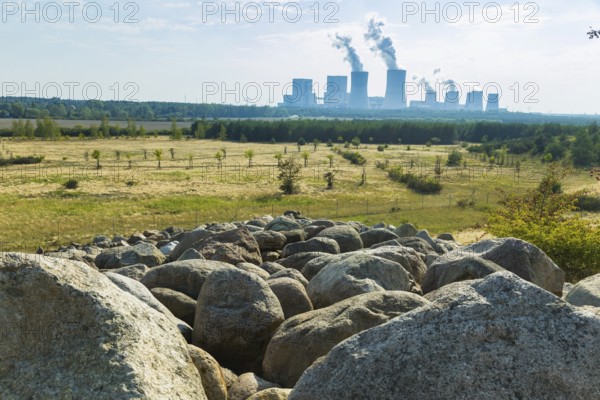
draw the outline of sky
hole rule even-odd
[[[342,50],[332,47],[332,37],[337,34],[350,36],[366,72],[370,71],[369,96],[384,96],[386,83],[386,64],[381,56],[372,51],[364,36],[371,18],[381,23],[384,35],[393,41],[399,67],[407,69],[408,80],[425,78],[435,87],[436,81],[455,80],[463,91],[463,103],[468,89],[474,85],[491,93],[500,92],[500,106],[512,111],[573,114],[600,113],[600,103],[596,96],[600,91],[600,38],[589,39],[590,27],[600,31],[600,2],[584,0],[547,0],[535,2],[417,1],[378,0],[218,2],[196,1],[65,1],[1,1],[0,34],[3,38],[0,72],[1,96],[55,97],[81,99],[196,102],[239,104],[276,105],[289,90],[293,78],[314,79],[316,92],[322,96],[327,75],[349,75],[351,70]],[[424,94],[411,84],[409,100],[419,100]]]

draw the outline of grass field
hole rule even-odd
[[[203,223],[246,219],[266,214],[279,214],[288,209],[300,210],[306,216],[360,221],[371,225],[382,221],[393,224],[411,222],[434,233],[451,232],[467,243],[483,237],[486,213],[501,198],[498,189],[508,192],[521,192],[538,184],[545,167],[537,161],[521,158],[521,171],[517,175],[512,158],[513,167],[492,168],[466,154],[468,168],[445,168],[440,180],[444,187],[440,195],[422,196],[389,179],[386,172],[376,167],[376,162],[388,161],[390,165],[403,164],[409,169],[412,161],[414,173],[432,175],[436,156],[446,157],[456,146],[440,146],[429,149],[419,146],[407,151],[406,146],[393,146],[384,152],[378,152],[375,146],[362,146],[358,150],[368,161],[364,170],[335,155],[333,170],[337,171],[335,190],[327,190],[323,174],[330,169],[326,156],[333,153],[323,144],[314,151],[312,144],[301,149],[309,152],[308,167],[302,170],[301,195],[283,196],[278,189],[276,152],[286,152],[304,162],[295,144],[259,144],[188,140],[174,141],[164,138],[131,140],[67,140],[52,142],[2,140],[0,150],[3,157],[34,155],[45,156],[43,164],[0,168],[0,250],[35,250],[38,246],[49,248],[72,242],[89,242],[96,234],[125,235],[151,228],[161,229],[173,225],[191,228]],[[600,186],[584,171],[577,171],[564,184],[566,191],[587,188],[598,193]],[[102,169],[96,169],[96,161],[89,156],[95,149],[100,151]],[[63,184],[70,179],[76,179],[80,187],[75,190],[64,189]],[[224,147],[227,154],[220,167],[214,155]],[[157,148],[163,151],[160,170],[153,153]],[[251,168],[244,153],[249,149],[255,150]],[[473,200],[474,206],[458,207],[458,200]],[[361,184],[363,171],[366,175],[366,184]]]

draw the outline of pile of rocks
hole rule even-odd
[[[155,399],[382,399],[463,398],[482,399],[515,398],[600,398],[600,279],[597,275],[572,287],[565,284],[563,271],[536,246],[514,238],[488,240],[461,247],[449,233],[435,237],[408,224],[398,227],[382,224],[371,227],[355,222],[303,219],[298,212],[275,218],[268,216],[238,223],[201,226],[191,231],[175,228],[134,234],[129,237],[97,237],[88,245],[73,245],[42,255],[0,253],[0,398]]]

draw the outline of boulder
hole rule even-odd
[[[201,288],[208,276],[215,271],[236,268],[228,264],[215,261],[195,260],[188,260],[186,261],[178,261],[166,264],[152,269],[142,278],[141,282],[149,289],[157,288],[168,288],[185,294],[193,299],[197,299]]]
[[[565,297],[565,301],[576,306],[587,306],[600,307],[600,274],[598,274],[585,279],[573,286]]]
[[[436,253],[440,254],[444,254],[449,251],[442,245],[432,238],[427,230],[420,230],[416,235],[417,238],[420,238],[426,241],[432,248]]]
[[[228,392],[232,386],[237,382],[238,378],[238,377],[234,372],[229,369],[222,367],[221,366],[221,370],[223,374],[226,384]]]
[[[435,261],[440,262],[445,262],[463,258],[472,258],[477,256],[495,263],[507,270],[516,274],[522,278],[539,286],[559,296],[562,295],[565,274],[544,252],[532,244],[519,239],[511,238],[501,238],[482,241],[448,253]]]
[[[337,261],[333,261],[318,273],[310,282],[307,288],[308,293],[315,309],[326,307],[348,298],[358,295],[377,291],[396,290],[420,293],[420,289],[411,274],[406,271],[401,264],[380,257],[363,254],[354,254]]]
[[[208,260],[220,261],[235,265],[243,262],[247,262],[256,265],[260,265],[262,261],[261,253],[258,244],[252,235],[247,229],[242,228],[214,234],[193,244],[193,248],[197,250]]]
[[[292,391],[291,389],[273,388],[263,390],[249,397],[247,400],[287,400],[289,395]]]
[[[289,278],[279,278],[277,279],[269,279],[267,282],[270,288],[277,297],[284,313],[284,317],[286,320],[294,316],[313,310],[313,307],[305,288],[301,283],[296,280]]]
[[[449,241],[456,242],[455,238],[454,237],[451,233],[445,233],[438,235],[437,238],[438,239],[446,241]]]
[[[142,264],[137,264],[129,266],[120,268],[112,270],[110,272],[124,276],[135,280],[140,281],[150,269],[146,265]]]
[[[403,238],[401,237],[397,240],[401,246],[413,248],[421,257],[424,262],[429,265],[439,257],[439,255],[432,247],[428,242],[421,238],[413,237],[407,237]]]
[[[294,229],[296,230],[282,231],[281,232],[286,238],[286,242],[287,244],[300,242],[306,240],[306,232],[302,229]]]
[[[418,252],[411,248],[402,246],[387,246],[383,247],[379,247],[374,249],[367,249],[365,253],[387,259],[401,264],[414,278],[419,285],[423,280],[427,270],[427,266],[421,258]]]
[[[492,261],[485,260],[479,257],[471,257],[449,261],[439,260],[433,263],[426,272],[422,285],[423,292],[426,294],[449,284],[462,281],[480,279],[497,272],[503,271],[504,269]]]
[[[290,395],[289,400],[370,398],[382,399],[592,399],[600,396],[600,326],[600,318],[595,314],[577,309],[550,293],[506,271],[487,276],[481,281],[456,283],[442,288],[441,292],[453,286],[443,300],[402,315],[385,324],[355,335],[336,347],[304,373]]]
[[[204,391],[208,400],[228,400],[227,392],[227,388],[224,376],[218,363],[212,356],[203,350],[193,345],[188,345],[188,351],[195,366],[200,374]]]
[[[416,237],[418,230],[414,225],[410,224],[407,223],[402,225],[394,230],[394,234],[396,234],[399,238],[403,238]]]
[[[278,260],[277,263],[285,268],[291,268],[300,271],[303,269],[308,262],[314,259],[328,254],[329,253],[312,252],[307,253],[298,253],[286,258]]]
[[[341,253],[345,253],[355,251],[363,248],[363,243],[360,236],[357,231],[353,228],[349,226],[336,226],[334,227],[328,228],[319,233],[316,237],[329,238],[335,240],[338,244],[340,248]]]
[[[265,280],[269,278],[270,274],[261,268],[253,264],[247,263],[240,263],[236,265],[236,268],[243,270],[247,272],[255,274]]]
[[[82,263],[45,257],[11,253],[0,255],[0,325],[10,333],[0,340],[0,399],[23,398],[57,399],[64,398],[97,399],[154,398],[206,399],[200,377],[189,355],[186,342],[170,319],[114,284],[106,276]]]
[[[195,243],[209,237],[215,233],[204,229],[197,229],[192,231],[184,233],[179,239],[179,243],[171,253],[170,252],[169,259],[171,261],[175,261],[179,259],[187,250],[192,248]]]
[[[275,251],[272,251],[268,252],[262,252],[261,255],[264,263],[265,262],[274,262],[278,261],[281,257],[280,252]]]
[[[275,231],[261,231],[252,234],[259,246],[261,251],[263,252],[278,251],[283,249],[286,243],[286,236],[279,232]]]
[[[277,298],[265,281],[257,276],[238,269],[223,270],[212,273],[206,280],[198,297],[192,343],[206,350],[218,360],[220,364],[236,371],[260,371],[264,351],[274,332],[284,319],[283,311]]]
[[[332,254],[340,254],[340,247],[336,241],[332,239],[320,237],[315,237],[315,238],[305,241],[295,243],[291,243],[285,246],[282,253],[282,257],[286,258],[295,254],[301,253],[318,252]]]
[[[269,388],[277,388],[278,386],[259,377],[253,373],[246,373],[239,376],[238,380],[234,384],[229,391],[229,400],[247,400],[251,396],[259,392]]]
[[[193,260],[205,260],[205,257],[196,250],[192,248],[190,248],[183,252],[183,254],[176,260],[178,261]]]
[[[171,312],[174,316],[193,327],[195,316],[196,300],[180,292],[166,288],[152,288],[150,291],[155,298]]]
[[[268,280],[272,280],[282,278],[290,278],[296,280],[300,283],[305,287],[308,286],[308,281],[302,274],[302,273],[297,270],[293,269],[284,269],[281,271],[277,272],[270,276]]]
[[[266,225],[264,229],[267,231],[275,231],[279,232],[297,230],[301,230],[302,226],[297,222],[293,219],[285,217],[277,217]]]
[[[301,271],[302,275],[309,281],[313,279],[316,275],[332,261],[340,259],[340,256],[336,255],[325,255],[312,259],[305,264]]]
[[[268,346],[263,363],[263,369],[265,377],[286,387],[294,387],[303,372],[307,369],[319,358],[326,355],[335,346],[350,337],[360,332],[385,323],[392,319],[412,310],[431,303],[418,295],[406,292],[388,291],[360,295],[343,301],[329,307],[299,315],[284,322],[277,331]]]
[[[392,240],[398,239],[398,236],[394,233],[387,229],[380,228],[378,229],[371,229],[364,232],[360,234],[361,239],[365,248],[369,248],[374,245]]]
[[[264,270],[271,275],[272,275],[278,272],[286,270],[286,268],[275,262],[266,262],[262,264],[258,267]]]
[[[106,250],[96,256],[95,263],[99,269],[115,269],[138,264],[143,264],[151,268],[162,264],[166,261],[166,257],[160,252],[160,250],[150,243],[140,242],[134,246],[126,247],[117,247]]]

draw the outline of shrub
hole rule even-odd
[[[450,167],[459,166],[462,164],[463,155],[460,151],[455,149],[448,155],[448,159],[446,163],[446,165]]]
[[[74,190],[78,188],[79,187],[79,183],[77,180],[73,179],[70,179],[62,185],[66,189],[70,190]]]
[[[565,271],[567,280],[574,282],[600,272],[600,230],[593,226],[593,222],[571,215],[579,199],[586,194],[582,192],[570,194],[556,192],[556,184],[562,178],[561,173],[555,165],[551,165],[545,177],[537,188],[521,195],[505,196],[501,203],[501,207],[490,214],[488,218],[488,231],[497,236],[504,237],[513,236],[527,241],[539,247]]]
[[[367,160],[358,152],[357,152],[346,151],[341,154],[343,158],[349,161],[354,165],[362,165],[366,164]]]
[[[5,159],[0,157],[0,166],[19,165],[25,165],[38,164],[45,160],[43,156],[39,157],[35,156],[27,156],[23,157],[17,156],[17,157]]]
[[[576,204],[579,211],[600,212],[600,197],[596,197],[588,195],[582,195],[577,198]]]
[[[389,177],[393,180],[405,184],[410,189],[421,194],[438,194],[442,189],[442,185],[434,179],[429,177],[418,176],[411,173],[403,173],[402,167],[397,167],[389,170]]]
[[[384,152],[386,148],[386,146],[384,145],[379,145],[377,148],[378,151],[380,152]]]
[[[281,183],[280,188],[284,193],[289,195],[298,193],[299,189],[298,182],[300,178],[301,169],[302,169],[301,165],[294,160],[293,157],[281,162],[282,163],[278,166],[279,170],[278,178]]]

